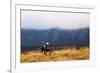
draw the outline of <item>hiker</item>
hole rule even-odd
[[[41,47],[41,51],[45,54],[43,55],[47,55],[48,51],[50,55],[51,50],[48,48],[49,44],[49,42],[47,42]]]

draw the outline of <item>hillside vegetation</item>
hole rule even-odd
[[[47,56],[40,52],[30,51],[26,51],[28,52],[21,53],[21,63],[25,63],[36,62],[44,62],[55,61],[53,62],[58,61],[65,61],[78,60],[88,60],[89,58],[89,48],[87,47],[81,47],[81,48],[77,50],[76,48],[70,49],[55,50],[50,54],[52,55],[47,55]]]

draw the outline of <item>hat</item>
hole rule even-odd
[[[46,45],[49,45],[49,42],[46,42]]]

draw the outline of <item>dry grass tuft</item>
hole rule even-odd
[[[25,63],[36,62],[42,62],[55,61],[65,61],[78,60],[88,60],[89,58],[89,48],[85,47],[81,47],[79,50],[73,49],[69,49],[57,50],[52,53],[52,54],[47,56],[42,53],[35,52],[31,52],[23,53],[21,55],[21,63]]]

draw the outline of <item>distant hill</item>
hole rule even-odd
[[[67,30],[55,28],[51,29],[43,30],[27,29],[21,29],[21,46],[25,47],[26,46],[39,46],[44,44],[42,43],[48,42],[46,41],[50,42],[50,45],[89,45],[89,28],[84,28],[71,30]]]

